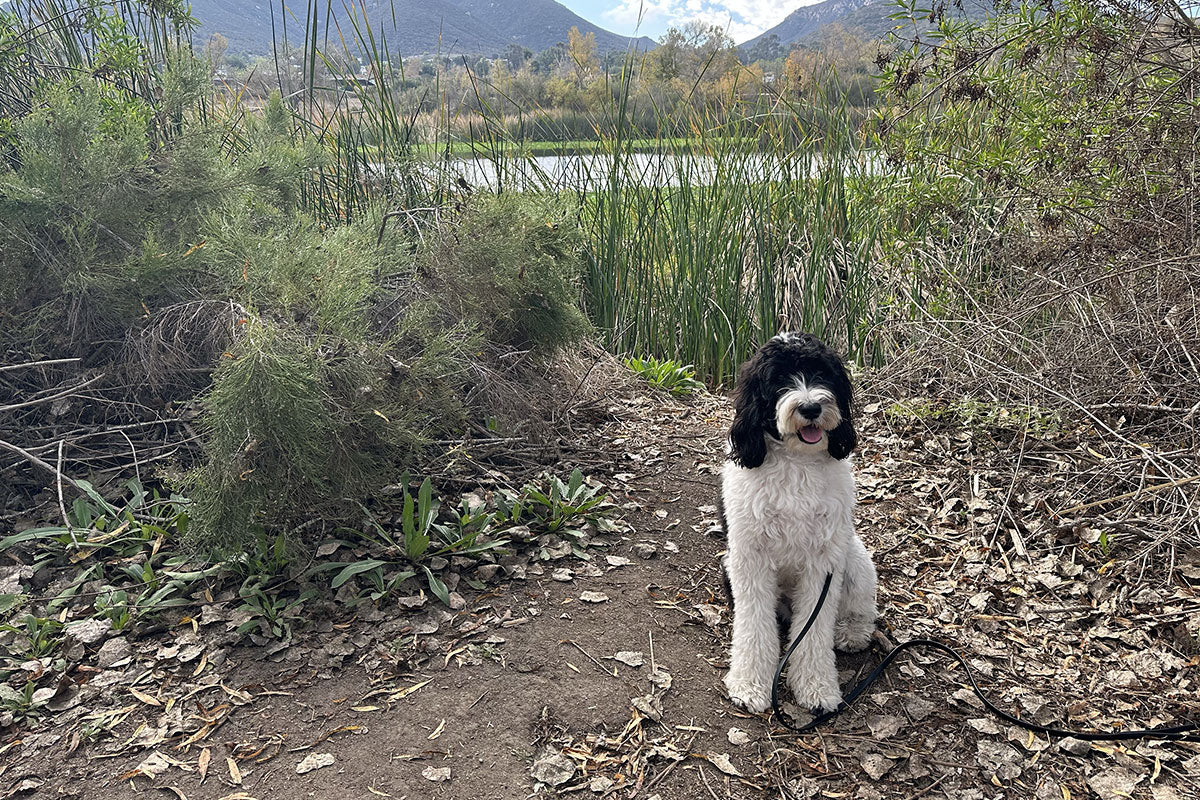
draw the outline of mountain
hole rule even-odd
[[[537,52],[566,41],[573,25],[583,33],[594,32],[599,53],[627,49],[631,44],[643,50],[656,46],[650,38],[631,39],[601,28],[578,16],[555,0],[365,0],[358,6],[365,9],[377,42],[383,36],[391,53],[407,56],[433,53],[496,56],[512,43]],[[242,0],[191,0],[192,15],[202,23],[193,40],[201,46],[216,32],[228,38],[230,54],[269,55],[272,51],[272,15],[276,41],[282,38],[284,17],[280,2],[246,2]],[[348,42],[354,34],[342,2],[317,3],[319,35],[323,41],[327,6],[331,9],[329,32],[330,49],[338,48],[338,24]],[[288,4],[286,26],[289,43],[301,44],[304,40],[306,3],[295,0]]]
[[[867,39],[880,38],[901,25],[912,25],[902,20],[894,20],[889,17],[900,10],[892,0],[825,0],[815,4],[799,8],[777,25],[739,46],[745,52],[775,44],[786,49],[793,44],[806,44],[814,42],[825,25],[837,23]],[[985,0],[963,0],[961,10],[952,3],[947,5],[946,13],[975,20],[981,20],[993,4]],[[922,30],[932,26],[928,20],[917,20]]]

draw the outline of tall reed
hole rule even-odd
[[[593,318],[616,350],[669,356],[694,364],[714,384],[728,383],[737,364],[763,340],[786,328],[813,331],[838,344],[852,357],[872,357],[876,343],[871,334],[881,306],[871,274],[877,259],[878,220],[872,217],[874,206],[852,191],[869,166],[852,130],[838,122],[835,107],[823,126],[798,130],[789,109],[777,107],[722,126],[695,125],[696,137],[685,147],[661,148],[650,156],[614,147],[611,170],[584,196],[584,219],[590,233],[586,301]],[[751,150],[739,144],[749,139],[760,144]]]
[[[631,52],[618,72],[608,75],[610,106],[590,119],[600,143],[566,175],[552,173],[523,151],[513,132],[537,128],[524,124],[538,109],[513,111],[487,101],[487,86],[477,91],[479,110],[470,119],[471,150],[452,149],[464,126],[444,107],[435,136],[444,159],[419,160],[413,126],[419,114],[399,107],[387,81],[389,57],[362,6],[347,1],[339,12],[337,48],[362,56],[376,85],[362,86],[336,74],[336,64],[351,61],[324,53],[318,28],[329,16],[310,2],[304,44],[306,70],[319,61],[352,91],[315,88],[309,75],[299,112],[309,130],[329,144],[334,172],[323,176],[318,206],[344,216],[372,196],[387,195],[399,205],[437,205],[455,192],[456,175],[467,174],[471,190],[572,193],[586,237],[582,300],[609,347],[620,352],[676,358],[692,364],[713,384],[728,384],[738,363],[759,343],[783,329],[811,330],[836,343],[852,358],[876,361],[884,349],[879,328],[898,292],[880,280],[878,205],[871,195],[873,164],[847,108],[832,96],[800,109],[762,89],[758,101],[679,119],[639,106],[634,89],[639,55]],[[685,141],[661,136],[645,145],[646,116],[660,113],[659,131],[691,130]],[[421,138],[428,137],[429,115],[423,116]]]

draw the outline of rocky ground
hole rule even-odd
[[[607,484],[628,528],[595,541],[583,560],[569,553],[533,553],[531,560],[511,561],[483,591],[459,587],[466,606],[454,611],[427,597],[409,597],[355,614],[312,618],[287,645],[236,645],[236,620],[222,602],[139,639],[103,636],[83,644],[89,659],[46,718],[0,731],[0,797],[118,799],[168,795],[189,800],[293,798],[516,798],[561,796],[679,800],[702,798],[1148,798],[1170,800],[1200,797],[1200,743],[1087,743],[1030,734],[988,716],[967,689],[963,671],[936,654],[903,657],[861,701],[818,733],[795,737],[765,715],[747,715],[732,707],[721,691],[730,621],[717,568],[723,544],[713,506],[729,409],[719,397],[679,402],[656,396],[614,401],[606,422],[586,434],[587,472]],[[1040,441],[1010,431],[940,424],[889,414],[890,398],[866,395],[860,431],[858,524],[880,570],[881,645],[862,655],[839,657],[845,685],[877,663],[885,640],[932,637],[962,649],[997,703],[1025,718],[1079,728],[1132,727],[1200,719],[1200,553],[1178,547],[1170,564],[1162,550],[1093,524],[1086,512],[1058,513],[1095,499],[1070,479],[1072,463],[1086,448],[1069,437]]]

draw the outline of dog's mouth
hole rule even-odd
[[[821,428],[816,425],[808,425],[800,428],[797,433],[800,438],[805,442],[811,444],[815,444],[820,442],[824,432]]]

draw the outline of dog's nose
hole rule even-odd
[[[811,419],[815,419],[821,415],[821,403],[807,403],[797,406],[797,412],[803,417]]]

